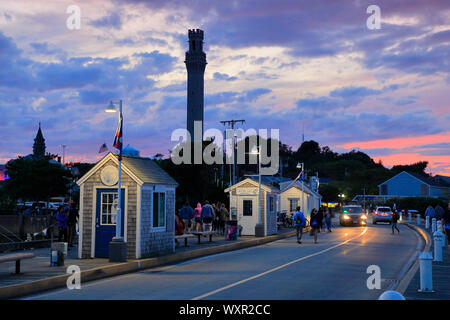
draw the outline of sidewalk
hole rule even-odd
[[[417,271],[408,286],[404,294],[405,300],[450,300],[450,252],[446,244],[443,249],[443,262],[432,262],[432,270],[433,288],[434,292],[430,293],[424,293],[418,292],[420,285],[420,267]],[[423,223],[419,227],[430,235],[432,240],[431,228],[426,230]],[[434,256],[434,243],[432,243],[430,250]],[[417,226],[417,222],[413,224]]]
[[[15,262],[0,263],[0,299],[7,298],[13,296],[22,289],[29,294],[32,291],[41,291],[51,285],[51,289],[66,283],[62,277],[68,278],[66,271],[68,266],[73,265],[79,266],[82,272],[82,277],[87,281],[98,279],[104,277],[121,274],[159,265],[168,263],[172,263],[211,254],[243,248],[273,241],[295,235],[295,229],[289,229],[281,228],[276,235],[259,238],[252,236],[241,236],[235,241],[226,241],[223,235],[217,235],[212,237],[212,242],[209,242],[209,237],[201,238],[201,242],[199,245],[196,237],[188,240],[188,247],[184,247],[184,240],[180,241],[176,246],[174,253],[159,257],[137,260],[129,260],[124,263],[112,263],[107,259],[77,259],[78,247],[74,247],[70,248],[64,266],[58,267],[50,267],[50,248],[44,248],[17,252],[31,252],[35,254],[36,258],[21,260],[21,274],[17,275],[13,274],[15,270]],[[14,294],[9,294],[14,290]]]

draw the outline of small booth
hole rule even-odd
[[[242,226],[242,235],[255,235],[255,227],[258,222],[258,203],[259,183],[257,179],[247,178],[224,190],[226,193],[230,193],[230,208],[231,212],[235,211],[237,214],[237,221],[238,225]],[[276,214],[279,201],[279,190],[273,185],[263,175],[261,186],[261,222],[264,227],[264,236],[275,234],[277,233],[277,218]]]
[[[172,178],[152,160],[144,157],[123,155],[122,159],[121,190],[121,198],[123,211],[122,228],[123,236],[127,244],[127,258],[134,259],[160,255],[166,253],[174,252],[175,194],[178,183]],[[110,152],[101,159],[96,165],[77,181],[80,188],[79,235],[78,252],[79,258],[107,258],[109,254],[109,244],[116,232],[116,217],[118,192],[117,188],[118,176],[118,156]]]
[[[321,205],[321,195],[315,191],[306,183],[302,186],[302,181],[297,181],[293,182],[292,180],[280,183],[281,194],[280,192],[281,203],[280,201],[281,212],[292,213],[296,212],[296,207],[299,206],[301,207],[301,211],[305,213],[305,216],[309,216],[313,208],[318,210]]]

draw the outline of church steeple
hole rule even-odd
[[[39,123],[39,127],[38,131],[34,140],[33,149],[33,155],[37,157],[44,157],[45,155],[45,151],[46,147],[45,144],[45,140],[42,133],[41,128],[41,123]]]

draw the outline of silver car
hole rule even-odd
[[[342,211],[339,217],[340,223],[343,226],[356,224],[359,225],[366,225],[367,219],[367,217],[362,208],[360,205],[346,205],[348,206],[343,206]]]
[[[376,208],[372,215],[372,222],[373,224],[377,224],[379,222],[387,222],[390,224],[392,223],[392,219],[393,213],[390,207],[386,206],[380,206]]]

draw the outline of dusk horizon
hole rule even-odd
[[[32,1],[8,1],[3,1],[0,16],[0,60],[4,66],[0,73],[0,105],[2,138],[0,144],[0,164],[32,152],[33,142],[40,122],[48,152],[61,155],[64,144],[66,162],[96,162],[104,156],[97,151],[104,142],[111,150],[118,117],[104,113],[104,107],[112,100],[123,99],[124,146],[129,145],[139,150],[142,156],[152,156],[159,153],[169,158],[169,150],[177,144],[169,139],[173,130],[186,127],[186,83],[185,53],[188,49],[188,29],[204,30],[205,51],[208,63],[205,72],[205,128],[225,129],[220,120],[246,119],[243,129],[280,129],[280,141],[297,150],[303,139],[314,140],[338,153],[360,150],[387,167],[428,161],[427,173],[450,175],[449,91],[450,5],[449,1],[377,1],[381,11],[381,29],[369,30],[366,25],[368,1],[350,1],[339,5],[332,1],[303,2],[299,1],[269,1],[224,3],[200,1],[189,5],[182,1],[77,1],[81,15],[81,29],[71,30],[66,26],[68,1],[46,1],[50,5],[42,6]]]

